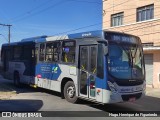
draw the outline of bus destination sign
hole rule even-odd
[[[127,35],[123,34],[125,35],[121,34],[109,34],[107,32],[105,38],[110,41],[122,42],[131,43],[137,43],[138,41],[136,37]]]

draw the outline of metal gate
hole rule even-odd
[[[145,54],[144,56],[145,62],[146,76],[146,84],[151,85],[153,84],[153,54]]]

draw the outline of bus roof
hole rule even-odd
[[[21,42],[31,41],[35,42],[39,42],[52,41],[58,40],[71,39],[85,38],[88,37],[95,37],[102,38],[102,32],[103,34],[102,30],[98,30],[96,31],[82,32],[81,33],[69,34],[64,35],[52,36],[41,36],[29,38],[23,39],[22,38]]]
[[[46,35],[34,37],[22,39],[22,40],[18,42],[14,42],[9,44],[3,44],[3,46],[14,45],[21,44],[25,44],[33,42],[36,43],[50,41],[60,40],[69,39],[74,39],[87,38],[91,38],[95,37],[98,38],[102,38],[103,40],[104,36],[104,32],[111,32],[116,33],[130,35],[128,34],[119,32],[104,30],[98,30],[96,31],[91,31],[78,33],[70,34],[63,35],[53,36],[46,36]]]
[[[25,44],[30,43],[34,43],[32,42],[37,43],[49,41],[61,40],[68,39],[77,39],[89,37],[92,38],[94,37],[99,38],[103,38],[103,32],[102,30],[98,30],[96,31],[91,31],[78,33],[70,34],[63,35],[53,36],[46,36],[46,35],[34,37],[22,39],[21,41],[17,42],[13,42],[9,44],[7,43],[2,45],[2,46],[15,45]]]
[[[98,30],[96,31],[92,31],[77,33],[71,34],[59,36],[51,36],[46,38],[46,41],[48,41],[61,40],[66,39],[77,39],[90,37],[91,38],[95,37],[100,38],[104,37],[103,36],[103,31],[102,30]]]
[[[36,42],[36,40],[41,41],[45,40],[47,37],[45,34],[44,36],[40,36],[28,38],[22,39],[21,42],[31,41]]]

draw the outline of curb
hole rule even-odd
[[[15,91],[11,91],[7,92],[0,92],[0,100],[7,100],[11,98],[13,96],[11,95],[16,95],[18,93]]]
[[[8,86],[2,83],[1,85],[0,83],[0,100],[6,100],[10,99],[12,95],[16,95],[17,93],[17,92]]]
[[[146,90],[146,96],[154,97],[159,98],[160,98],[160,89],[158,88],[153,88],[147,87]]]
[[[10,91],[6,92],[0,92],[0,97],[2,95],[6,95],[17,94],[17,92],[15,91]]]

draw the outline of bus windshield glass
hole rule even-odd
[[[117,35],[110,35],[108,38],[109,44],[108,49],[109,47],[108,60],[108,70],[110,75],[118,79],[143,79],[144,77],[144,67],[143,58],[142,49],[140,41],[138,37],[131,36],[127,35],[119,34]]]

